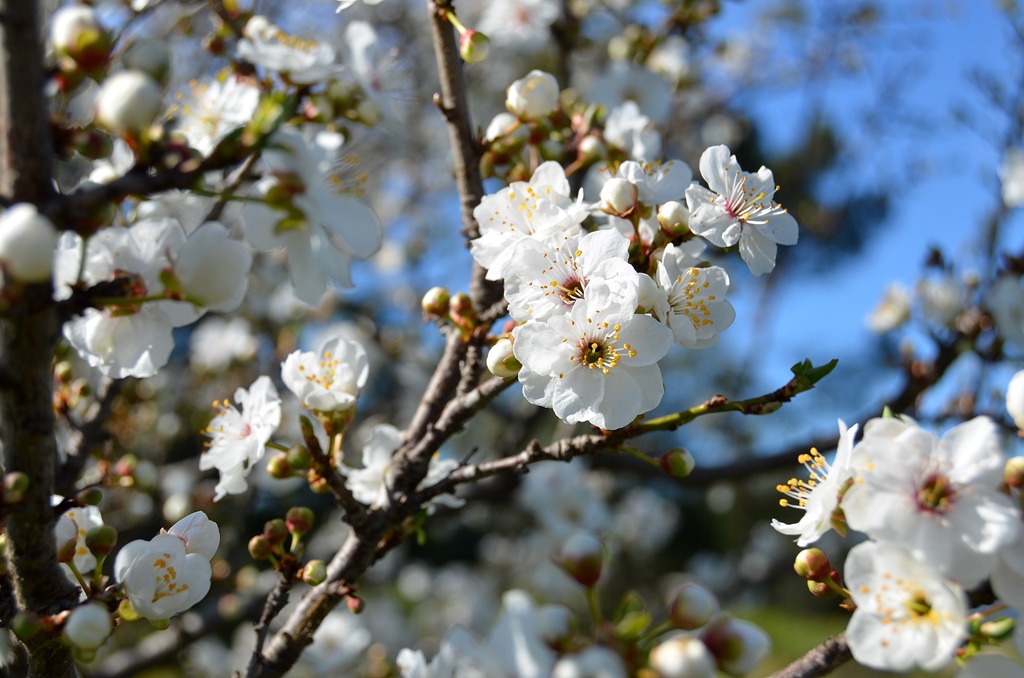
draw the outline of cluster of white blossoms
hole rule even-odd
[[[248,489],[247,477],[264,455],[273,435],[281,424],[282,402],[272,379],[262,375],[248,389],[240,388],[236,391],[233,404],[226,400],[213,403],[218,412],[204,431],[210,439],[200,461],[200,470],[217,469],[219,474],[215,495],[216,501],[229,494],[242,494]],[[301,407],[308,409],[335,434],[342,433],[354,416],[359,396],[369,377],[369,361],[366,351],[359,342],[338,336],[326,339],[316,351],[295,350],[281,363],[281,381],[298,400]],[[374,503],[385,484],[385,477],[392,457],[404,441],[402,433],[392,425],[379,425],[374,428],[362,451],[362,468],[351,467],[337,457],[339,469],[346,478],[346,485],[356,499],[367,504]],[[421,486],[425,487],[444,479],[458,464],[455,460],[433,457]],[[455,497],[443,495],[433,500],[435,504],[459,506],[463,503]],[[328,445],[322,445],[323,449],[334,452]]]
[[[724,248],[735,245],[755,276],[772,271],[775,265],[777,244],[796,244],[798,232],[796,220],[772,200],[776,189],[771,171],[763,167],[755,174],[742,171],[726,146],[713,146],[701,154],[700,169],[709,189],[693,182],[690,168],[681,160],[655,162],[653,157],[596,167],[574,199],[565,170],[556,162],[545,162],[535,169],[528,181],[518,181],[484,198],[474,212],[481,234],[471,242],[471,252],[490,280],[503,280],[511,317],[519,324],[511,333],[512,351],[522,367],[517,374],[527,401],[551,409],[567,423],[589,422],[603,429],[620,429],[659,404],[665,391],[658,364],[673,343],[695,349],[712,346],[736,318],[727,296],[731,280],[725,270],[700,259],[708,243]],[[508,129],[539,124],[557,111],[559,90],[554,77],[535,70],[509,87],[506,105],[511,114],[497,126]]]
[[[1003,482],[1006,464],[998,428],[988,417],[978,417],[949,430],[941,438],[905,418],[889,417],[867,421],[861,441],[853,443],[858,429],[840,424],[840,443],[831,465],[815,450],[800,458],[811,474],[808,480],[793,479],[778,488],[789,497],[781,503],[804,510],[804,517],[796,524],[771,523],[781,533],[796,536],[800,547],[814,543],[831,528],[858,530],[870,539],[850,550],[843,572],[847,593],[856,607],[846,634],[854,658],[864,665],[883,670],[939,669],[953,661],[955,651],[969,638],[967,590],[990,578],[995,594],[1009,604],[1018,605],[1024,573],[1018,553],[1022,548],[1021,510]],[[838,584],[838,575],[825,560],[824,570],[809,580]],[[1017,633],[1018,644],[1024,644],[1024,634]]]

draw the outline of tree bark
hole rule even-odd
[[[30,485],[25,500],[12,508],[6,520],[8,572],[19,609],[47,615],[72,607],[77,601],[77,591],[65,577],[56,558],[53,512],[50,505],[57,459],[52,400],[53,377],[51,365],[60,330],[50,284],[25,286],[23,295],[0,322],[0,428],[3,436],[5,471],[26,473]],[[27,202],[40,205],[53,193],[51,175],[53,152],[48,126],[48,108],[44,93],[45,79],[38,4],[31,0],[0,0],[0,192],[10,203]],[[74,660],[57,635],[41,633],[25,642],[29,657],[29,676],[76,676]]]

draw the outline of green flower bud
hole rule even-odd
[[[794,569],[798,575],[811,581],[822,582],[829,576],[833,568],[826,554],[819,549],[814,548],[802,550],[797,556],[794,563]]]
[[[304,566],[302,574],[302,578],[305,583],[311,586],[316,586],[324,582],[327,578],[326,563],[322,560],[311,560]]]
[[[284,520],[280,519],[274,519],[265,523],[263,535],[272,545],[281,544],[289,535],[288,528]]]
[[[480,63],[486,59],[489,53],[490,45],[490,38],[484,34],[472,29],[467,29],[460,37],[460,54],[465,63],[470,64]]]
[[[116,529],[108,525],[102,525],[89,530],[86,536],[85,543],[92,554],[98,558],[108,555],[112,552],[117,543],[118,535]]]
[[[695,466],[695,461],[690,453],[686,450],[682,448],[674,448],[670,450],[659,459],[659,463],[663,469],[673,477],[686,477],[692,472]]]
[[[312,528],[315,519],[315,515],[312,510],[307,507],[293,507],[287,512],[285,521],[288,531],[293,534],[301,536],[309,532]]]
[[[269,540],[263,535],[258,535],[251,538],[248,544],[248,550],[252,558],[256,560],[262,560],[268,558],[271,554],[272,550],[272,546]]]

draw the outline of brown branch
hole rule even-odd
[[[263,647],[269,632],[270,623],[288,603],[290,592],[294,584],[295,567],[293,563],[289,571],[282,571],[274,588],[268,596],[263,610],[258,621],[254,627],[256,638],[255,647],[251,656],[248,671],[250,675],[264,660]]]
[[[827,639],[790,665],[772,674],[769,678],[813,678],[826,675],[851,659],[852,655],[844,635],[844,633]]]

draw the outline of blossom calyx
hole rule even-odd
[[[552,114],[558,105],[559,89],[557,81],[551,74],[538,70],[534,70],[522,78],[513,82],[508,89],[506,99],[506,108],[520,119],[526,121],[536,121],[545,118]]]
[[[1018,489],[1024,488],[1024,456],[1018,456],[1007,460],[1004,470],[1004,481],[1011,487]]]

